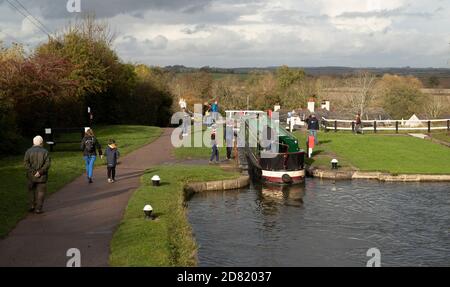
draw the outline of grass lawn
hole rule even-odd
[[[2,200],[0,203],[0,237],[4,237],[16,224],[20,220],[26,215],[29,207],[25,173],[23,165],[23,155],[18,156],[12,156],[0,159],[2,163],[0,170],[0,196]],[[57,146],[51,154],[52,165],[50,170],[47,196],[56,191],[79,176],[84,172],[84,163],[81,151],[79,151],[79,144]],[[109,138],[114,138],[119,146],[122,156],[154,140],[161,134],[162,130],[156,127],[138,126],[104,126],[95,128],[96,136],[104,149]],[[104,164],[104,160],[97,160],[96,165]]]
[[[432,133],[431,136],[432,138],[443,141],[445,142],[450,143],[450,133],[448,132],[439,132],[441,133],[436,132],[434,133]]]
[[[188,182],[237,178],[240,174],[233,172],[227,172],[215,166],[163,165],[147,171],[142,178],[142,185],[133,195],[129,202],[123,219],[111,242],[110,266],[196,266],[196,246],[189,223],[187,219],[184,204],[184,194],[183,187]],[[145,220],[142,209],[147,204],[151,204],[158,219],[153,221]],[[151,184],[151,177],[156,174],[162,178],[161,186],[155,188]]]
[[[190,139],[191,143],[191,147],[187,147],[185,146],[174,149],[174,154],[176,158],[180,160],[199,159],[210,159],[212,148],[205,145],[201,147],[194,147],[194,138],[196,134],[192,128]],[[219,147],[219,160],[226,158],[226,147]],[[208,144],[210,140],[210,135],[211,131],[207,129],[203,130],[204,135],[206,134]],[[201,132],[196,132],[199,133]]]
[[[356,135],[346,132],[319,132],[319,146],[316,147],[315,154],[310,162],[314,166],[324,168],[330,168],[330,160],[335,157],[340,161],[340,165],[345,169],[358,169],[364,171],[380,171],[389,172],[394,174],[403,173],[442,174],[450,174],[450,148],[429,141],[407,136],[372,134]],[[306,136],[305,132],[296,132],[296,136],[298,136],[301,144],[306,142]]]

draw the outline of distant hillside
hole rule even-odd
[[[438,68],[414,68],[410,67],[390,68],[374,68],[370,67],[366,68],[340,67],[301,67],[309,76],[326,76],[343,77],[351,75],[361,70],[369,71],[377,75],[381,76],[385,74],[409,75],[417,77],[422,80],[426,88],[450,88],[450,69]],[[168,66],[164,69],[177,73],[187,73],[201,71],[209,72],[215,74],[236,74],[240,75],[247,74],[251,72],[269,72],[274,71],[279,67],[251,67],[229,68],[206,67],[198,68],[187,67],[180,65],[176,65],[174,66]],[[430,81],[431,76],[438,79],[438,85],[431,86]]]

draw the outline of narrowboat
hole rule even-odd
[[[272,146],[277,144],[278,148],[275,153],[272,148],[262,148],[259,139],[257,147],[251,147],[247,146],[246,151],[246,155],[248,159],[249,169],[252,173],[262,180],[263,183],[289,185],[303,183],[305,178],[305,171],[304,166],[305,162],[305,152],[299,148],[299,143],[296,137],[285,129],[278,125],[274,126],[270,121],[261,129],[269,135],[275,134],[276,138],[270,139],[270,136],[266,137]],[[274,134],[271,129],[277,129]]]

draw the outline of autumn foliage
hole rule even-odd
[[[33,53],[26,55],[20,44],[16,44],[6,48],[0,42],[0,138],[1,144],[0,153],[10,153],[17,149],[21,137],[29,137],[42,133],[46,127],[79,127],[88,125],[87,107],[91,108],[94,114],[95,124],[115,124],[119,123],[153,125],[166,125],[169,121],[172,97],[162,71],[144,66],[137,66],[122,62],[111,47],[113,37],[106,24],[99,23],[92,18],[88,18],[70,26],[58,36],[37,47]]]

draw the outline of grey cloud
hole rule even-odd
[[[145,39],[142,41],[140,41],[135,37],[131,35],[126,35],[121,42],[116,45],[116,48],[126,53],[129,53],[140,49],[145,50],[162,50],[166,49],[169,41],[165,36],[159,35],[152,39]]]
[[[112,27],[118,30],[120,36],[115,43],[115,48],[122,59],[154,65],[182,64],[196,66],[267,66],[283,64],[302,66],[341,65],[366,66],[447,66],[448,54],[448,32],[450,7],[447,1],[429,0],[414,0],[414,5],[404,6],[400,9],[363,13],[347,12],[338,16],[343,24],[350,23],[349,29],[337,29],[331,16],[321,14],[320,2],[304,1],[294,10],[282,2],[276,7],[268,0],[157,0],[153,1],[137,0],[124,1],[112,0],[81,0],[83,10],[94,9],[98,17],[107,18]],[[67,0],[20,0],[24,5],[50,28],[63,27],[67,20],[77,16],[66,11]],[[5,0],[0,0],[0,29],[16,37],[31,48],[37,44],[46,40],[45,34],[39,32],[32,34],[26,31],[27,24],[22,15],[11,12]],[[363,17],[396,18],[385,30],[359,34],[347,19]],[[5,37],[0,31],[0,39],[10,42],[12,37]],[[239,18],[244,15],[257,16],[244,19]]]
[[[303,25],[319,23],[323,23],[330,19],[330,16],[321,14],[316,14],[316,15],[303,11],[287,9],[277,9],[279,10],[265,12],[263,16],[264,17],[264,21],[272,23],[283,24]]]
[[[147,39],[144,42],[145,46],[146,44],[150,49],[154,49],[159,50],[164,49],[167,47],[168,43],[169,42],[167,38],[161,35],[157,35],[154,39],[151,40]]]
[[[125,1],[121,0],[81,0],[81,8],[83,12],[93,12],[99,17],[112,17],[116,15],[121,14],[144,11],[151,10],[176,11],[184,11],[187,13],[192,9],[197,10],[204,6],[208,5],[212,0],[153,0],[149,1],[137,0],[129,0]],[[74,14],[69,13],[66,8],[68,0],[42,0],[38,1],[30,0],[22,0],[21,2],[27,7],[31,9],[38,8],[44,17],[49,18],[65,18],[74,16]],[[0,0],[0,4],[7,1],[3,0]]]
[[[178,12],[188,14],[193,14],[207,11],[208,6],[213,2],[229,4],[245,3],[247,5],[254,5],[265,0],[246,0],[248,1],[233,0],[147,0],[80,0],[82,12],[94,13],[97,17],[106,18],[112,17],[121,14],[132,14],[139,18],[147,11],[157,11]],[[38,9],[43,17],[56,19],[74,17],[78,13],[69,13],[66,8],[68,0],[22,0],[21,2],[29,9]],[[0,4],[7,4],[5,0],[0,0]]]
[[[435,14],[435,12],[407,12],[402,8],[396,8],[398,9],[388,10],[375,11],[363,12],[345,12],[337,16],[337,18],[359,18],[364,17],[362,18],[369,17],[397,17],[401,16],[406,17],[413,17],[424,18],[428,19],[433,17]]]
[[[191,28],[189,27],[184,28],[180,31],[186,34],[191,35],[199,32],[210,31],[211,29],[211,27],[207,25],[203,24],[198,24]]]

